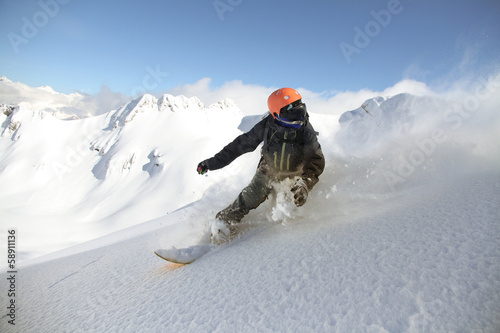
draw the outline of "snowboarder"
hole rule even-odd
[[[291,88],[283,88],[275,91],[268,97],[268,105],[270,113],[252,128],[249,132],[242,134],[236,138],[213,157],[198,163],[197,172],[202,175],[208,171],[220,169],[228,165],[242,154],[253,151],[263,142],[260,161],[255,175],[248,186],[243,189],[235,201],[217,214],[212,227],[212,242],[218,244],[234,238],[237,232],[237,225],[250,210],[256,208],[265,201],[273,188],[273,184],[281,182],[286,179],[292,179],[293,184],[290,189],[293,195],[295,205],[299,207],[305,204],[309,192],[318,181],[318,178],[323,171],[325,163],[321,147],[317,139],[317,135],[309,121],[306,106],[302,101],[302,96],[295,90]]]

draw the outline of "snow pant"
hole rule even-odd
[[[256,173],[248,186],[243,189],[235,201],[216,215],[217,218],[231,224],[239,223],[245,215],[247,215],[251,209],[255,209],[266,200],[272,189],[271,179],[258,169]]]

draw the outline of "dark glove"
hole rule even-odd
[[[208,172],[209,170],[208,166],[207,165],[206,160],[199,163],[197,169],[198,174],[202,175]]]
[[[305,204],[306,201],[308,196],[308,188],[304,181],[301,179],[299,179],[292,188],[291,191],[294,195],[294,202],[297,207],[300,207]]]

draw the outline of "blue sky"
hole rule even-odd
[[[132,95],[143,90],[154,92],[170,91],[176,87],[193,84],[204,78],[211,78],[210,86],[217,87],[238,79],[245,85],[272,87],[288,86],[305,88],[317,92],[357,91],[363,89],[382,90],[406,78],[422,81],[431,86],[477,72],[497,71],[500,57],[500,2],[496,0],[385,0],[381,1],[275,0],[156,1],[152,0],[133,1],[35,0],[0,1],[0,74],[32,86],[49,85],[57,91],[66,93],[77,91],[95,94],[105,85],[115,92]]]

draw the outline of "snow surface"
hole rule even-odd
[[[319,135],[328,166],[303,207],[294,209],[282,191],[246,216],[245,233],[232,243],[217,248],[190,265],[170,264],[154,255],[156,248],[185,247],[205,240],[214,214],[231,202],[252,177],[259,158],[258,152],[242,156],[225,169],[198,176],[195,171],[197,162],[217,152],[228,142],[259,119],[245,116],[228,100],[206,107],[197,98],[143,96],[118,109],[96,117],[67,121],[22,106],[1,115],[0,162],[2,244],[7,228],[17,228],[20,265],[16,285],[16,327],[8,324],[6,315],[0,313],[1,332],[137,332],[268,331],[325,332],[496,332],[500,330],[500,145],[498,77],[488,81],[486,85],[458,95],[417,97],[409,94],[369,99],[358,109],[336,116],[311,113],[311,120]],[[0,305],[7,309],[7,272],[0,275]]]

